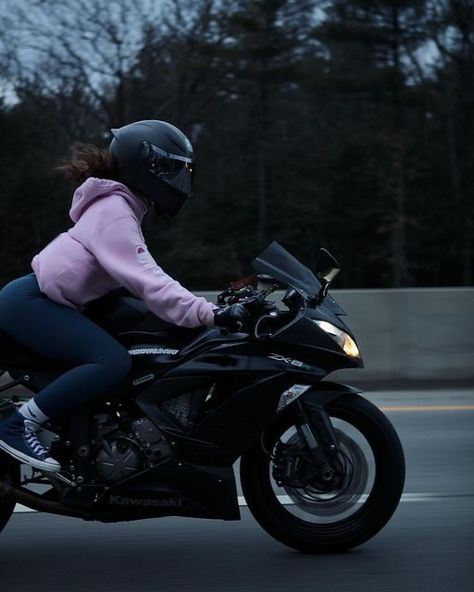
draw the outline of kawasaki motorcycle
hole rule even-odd
[[[336,260],[322,248],[315,275],[274,241],[252,264],[257,274],[233,284],[218,296],[218,304],[245,303],[251,320],[235,334],[212,328],[185,329],[167,324],[149,312],[144,304],[121,289],[91,303],[85,313],[126,345],[133,361],[131,373],[113,393],[43,425],[38,437],[62,466],[61,472],[53,474],[22,466],[10,457],[0,452],[0,530],[7,524],[17,503],[38,511],[104,522],[120,522],[171,515],[226,520],[240,520],[239,500],[243,499],[259,524],[279,542],[302,551],[318,553],[340,552],[366,542],[386,524],[399,504],[405,477],[404,454],[398,437],[389,420],[355,388],[325,380],[333,370],[364,366],[355,339],[341,318],[345,313],[327,291],[339,268]],[[33,395],[69,368],[23,350],[5,334],[0,334],[0,364],[10,377],[0,388],[0,413],[4,417],[25,399],[25,386]],[[239,459],[243,498],[238,495],[234,467]]]

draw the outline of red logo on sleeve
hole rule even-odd
[[[152,256],[147,250],[144,246],[136,246],[136,256],[141,265],[146,269],[154,271],[156,274],[158,267],[155,261]]]

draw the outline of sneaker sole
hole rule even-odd
[[[55,461],[55,463],[50,463],[38,460],[25,454],[10,446],[2,440],[0,440],[0,449],[7,453],[11,456],[17,460],[30,465],[31,466],[47,472],[59,472],[61,469],[61,465]]]

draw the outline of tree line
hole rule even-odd
[[[471,177],[474,165],[474,6],[470,0],[196,0],[191,3],[180,0],[53,0],[4,1],[0,22],[4,33],[0,47],[0,279],[2,283],[29,271],[30,260],[46,243],[71,225],[68,214],[72,190],[54,169],[74,141],[91,142],[107,147],[112,127],[147,118],[168,120],[184,130],[193,141],[197,157],[196,195],[180,217],[170,223],[150,213],[143,224],[150,249],[164,268],[191,289],[219,288],[250,271],[250,260],[272,240],[277,240],[309,266],[314,266],[319,248],[324,245],[339,259],[343,269],[336,282],[338,288],[472,285],[474,197]]]

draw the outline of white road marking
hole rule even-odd
[[[442,497],[452,497],[448,495],[430,493],[407,493],[402,495],[400,502],[420,502],[433,501]],[[282,505],[295,505],[291,498],[287,495],[278,495],[277,497]],[[245,499],[242,495],[238,497],[239,502],[239,506],[247,506]],[[368,494],[363,494],[358,501],[358,503],[362,503],[366,501],[368,497]]]
[[[455,494],[451,495],[447,494],[431,493],[404,493],[401,498],[401,502],[423,502],[434,501],[441,498],[445,498],[460,497]],[[289,496],[285,495],[276,496],[282,505],[294,505],[294,503]],[[18,504],[17,505],[14,512],[19,513],[34,512],[36,511],[19,504]],[[238,502],[240,507],[248,507],[244,496],[238,496]],[[368,496],[366,494],[361,496],[359,503],[366,501]]]

